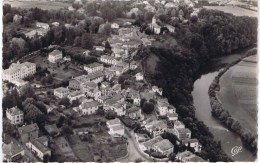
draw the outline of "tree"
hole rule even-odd
[[[62,98],[59,103],[59,105],[63,105],[67,107],[70,106],[70,100],[66,97],[64,98]]]
[[[149,114],[153,112],[154,110],[154,104],[151,102],[145,102],[142,107],[142,111],[146,113],[147,114]]]
[[[87,33],[86,33],[82,36],[81,41],[81,47],[85,49],[92,49],[93,45],[93,39],[91,34]]]
[[[105,43],[105,49],[110,50],[111,50],[111,47],[109,42],[107,40]]]
[[[153,18],[154,14],[153,12],[146,12],[144,15],[144,17],[145,21],[150,22],[151,22],[152,18]]]
[[[198,17],[196,15],[192,15],[190,19],[190,21],[194,24],[198,22]]]
[[[147,100],[143,98],[140,100],[140,107],[144,106],[143,105]]]
[[[77,47],[81,46],[81,38],[82,37],[78,36],[74,39],[74,46],[78,46]]]

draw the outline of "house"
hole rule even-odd
[[[139,92],[133,89],[129,88],[128,90],[127,88],[126,99],[132,99],[134,104],[138,106],[140,105],[141,98]]]
[[[119,24],[115,23],[112,23],[111,26],[112,29],[118,29],[119,28]]]
[[[176,155],[176,159],[182,162],[205,162],[205,160],[198,156],[194,154],[189,151],[183,151],[185,152],[180,152]]]
[[[90,88],[92,89],[88,89],[86,92],[87,96],[94,98],[96,101],[101,95],[101,91],[97,88]]]
[[[156,16],[155,15],[152,19],[152,23],[150,25],[151,29],[153,30],[155,34],[160,34],[161,32],[161,26],[157,24]]]
[[[167,139],[163,139],[163,140],[158,142],[154,144],[153,145],[153,150],[156,150],[154,151],[159,152],[168,157],[173,151],[174,147],[172,143]]]
[[[147,38],[143,38],[141,39],[144,46],[148,46],[152,45],[152,42]]]
[[[68,98],[71,104],[74,100],[77,100],[81,98],[81,97],[85,97],[85,94],[80,91],[74,91],[70,93],[69,92]]]
[[[102,53],[105,49],[105,47],[101,46],[95,46],[93,48],[97,51],[101,51]]]
[[[39,134],[39,126],[38,128],[37,124],[33,123],[35,124],[25,125],[21,127],[18,127],[18,131],[20,135],[21,141],[23,143],[25,143],[36,138],[38,138]]]
[[[159,98],[157,102],[159,114],[161,116],[166,116],[166,115],[168,112],[168,108],[169,104],[167,99],[165,98],[160,98],[160,100]]]
[[[90,50],[85,50],[83,53],[83,55],[88,56],[90,52]]]
[[[136,62],[134,61],[133,60],[130,64],[130,70],[134,70],[137,69],[138,66]]]
[[[82,114],[85,115],[90,115],[96,113],[97,109],[98,111],[99,103],[96,101],[92,101],[88,102],[83,102],[79,107],[81,111]]]
[[[82,135],[90,133],[89,132],[89,127],[85,127],[87,128],[77,128],[73,129],[73,133],[76,135]]]
[[[62,53],[63,52],[58,50],[54,50],[50,53],[49,54],[48,58],[49,62],[54,63],[55,63],[63,58]]]
[[[84,66],[84,70],[88,72],[88,74],[99,71],[103,71],[104,67],[102,66],[104,65],[96,62],[94,63],[92,63]]]
[[[141,143],[149,140],[150,138],[147,134],[143,134],[135,133],[135,138],[137,141],[137,142]]]
[[[59,129],[58,129],[56,124],[51,124],[49,125],[45,125],[44,127],[47,132],[50,136],[55,136],[59,135],[60,132]]]
[[[8,69],[3,70],[3,78],[4,82],[6,80],[10,82],[11,82],[18,79],[22,79],[28,76],[32,75],[36,73],[36,65],[35,63],[25,62],[20,64],[19,62],[17,63],[12,63],[9,67]]]
[[[154,93],[158,93],[161,97],[163,92],[162,89],[163,88],[158,88],[158,86],[152,86],[152,89]]]
[[[194,149],[196,153],[197,152],[201,152],[201,148],[202,146],[201,145],[196,138],[192,139],[186,139],[182,140],[182,144],[183,144],[188,147],[188,146]]]
[[[60,23],[58,22],[53,22],[52,25],[56,27],[58,27]]]
[[[69,82],[69,88],[74,89],[76,90],[81,89],[81,85],[84,83],[89,82],[89,78],[88,80],[87,75],[80,75],[82,76],[78,76],[74,78],[72,78]]]
[[[106,70],[105,73],[105,78],[109,81],[111,81],[116,74],[115,73],[115,72],[108,70]]]
[[[138,72],[135,76],[137,81],[141,81],[145,79],[144,78],[143,74],[139,72],[139,74]]]
[[[82,84],[81,83],[80,88],[81,92],[86,93],[91,90],[99,89],[98,88],[98,84],[94,82],[86,82]]]
[[[111,120],[108,120],[106,123],[107,127],[109,128],[113,126],[120,125],[121,125],[121,121],[117,118]]]
[[[68,96],[69,94],[69,89],[68,88],[60,87],[55,89],[54,90],[54,95],[60,98],[64,98]]]
[[[40,22],[36,22],[36,27],[46,29],[44,30],[49,30],[50,29],[49,24]]]
[[[171,113],[176,113],[176,108],[174,106],[170,105],[169,104],[168,110],[168,114]]]
[[[3,143],[2,148],[2,155],[3,153],[2,157],[4,162],[20,162],[19,160],[25,155],[25,151],[24,150],[18,143],[11,141],[9,144]]]
[[[37,138],[33,140],[30,140],[29,143],[26,144],[27,146],[32,152],[34,154],[43,161],[45,160],[45,157],[50,158],[51,156],[51,151],[48,147],[48,138],[46,136],[42,136],[42,137]]]
[[[24,119],[24,115],[23,111],[21,111],[17,106],[6,110],[6,117],[11,123],[12,124],[14,125],[23,124]]]
[[[176,113],[168,113],[167,116],[170,121],[174,121],[178,120],[178,114]]]
[[[69,56],[67,56],[62,58],[64,59],[62,60],[67,61],[71,61],[71,57]]]
[[[116,137],[117,136],[122,136],[124,135],[124,131],[125,131],[124,127],[121,123],[121,122],[117,117],[116,119],[110,120],[106,122],[107,124],[107,126],[109,129],[108,133],[111,135]]]
[[[166,124],[161,120],[156,120],[154,121],[153,121],[149,123],[148,123],[144,126],[147,131],[154,137],[158,136],[162,134],[167,131],[167,124]]]
[[[118,116],[122,116],[126,114],[126,104],[123,102],[119,102],[121,101],[117,102],[114,104],[112,104],[110,108],[111,108],[112,111],[113,109],[114,113],[115,111]]]
[[[105,74],[103,72],[99,71],[98,71],[94,73],[92,73],[87,75],[87,79],[91,82],[98,83],[102,82],[104,79]]]
[[[157,136],[145,142],[139,144],[140,149],[143,151],[149,150],[152,149],[153,145],[158,142],[162,141],[164,139],[160,136]]]
[[[119,36],[128,37],[132,37],[133,35],[133,29],[129,28],[121,28],[118,30]]]
[[[172,129],[168,132],[171,132],[178,137],[179,140],[190,139],[191,137],[191,131],[189,129],[185,128],[179,128],[177,129]]]
[[[175,31],[175,27],[171,26],[173,25],[166,24],[165,27],[170,31],[168,32],[174,33]]]
[[[116,65],[117,63],[117,61],[115,57],[104,55],[102,55],[100,59],[101,62],[111,65]]]
[[[175,121],[174,122],[174,128],[176,129],[185,128],[185,126],[181,121],[177,120]]]
[[[141,108],[136,106],[129,108],[126,110],[126,115],[132,119],[140,119],[142,115],[141,112]]]

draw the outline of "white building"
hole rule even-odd
[[[88,72],[89,74],[95,72],[99,71],[103,71],[104,67],[103,64],[102,64],[95,62],[96,63],[92,63],[84,66],[84,70]]]
[[[63,52],[58,50],[54,50],[50,53],[49,54],[48,58],[49,62],[54,63],[58,62],[57,61],[62,59],[63,58],[62,53]]]
[[[68,96],[69,92],[69,89],[63,87],[59,87],[59,88],[54,89],[54,95],[60,98],[64,98]]]
[[[168,110],[169,104],[167,99],[159,99],[157,103],[158,103],[158,107],[159,115],[164,116],[166,116],[168,112]]]
[[[36,65],[35,63],[25,62],[23,63],[12,63],[9,68],[3,71],[3,80],[7,80],[7,81],[11,82],[18,79],[22,79],[30,75],[32,75],[36,73]]]
[[[135,76],[137,81],[141,81],[144,80],[144,77],[142,73],[137,73]]]
[[[111,26],[112,29],[118,29],[119,27],[120,26],[116,23],[112,23]]]
[[[40,22],[36,22],[36,27],[46,29],[44,30],[49,30],[50,29],[49,24]]]
[[[22,124],[24,119],[24,113],[19,109],[17,108],[19,107],[12,107],[14,108],[7,109],[6,112],[6,116],[9,121],[10,119],[11,124],[17,125],[18,124]]]
[[[96,101],[92,101],[88,102],[83,102],[79,107],[83,115],[90,115],[96,113],[97,109],[98,111],[99,103]]]
[[[111,65],[116,65],[117,63],[117,61],[115,57],[104,55],[102,55],[100,59],[101,62]]]
[[[97,51],[101,51],[102,53],[105,49],[105,47],[101,46],[95,46],[93,48]]]
[[[48,147],[48,138],[44,136],[42,137],[40,137],[30,141],[26,144],[27,146],[32,152],[34,154],[43,161],[45,156],[51,157],[51,151]]]
[[[109,129],[108,133],[113,136],[115,137],[118,136],[122,136],[124,135],[124,131],[125,131],[124,127],[121,123],[121,121],[117,118],[112,120],[107,121],[107,126]]]

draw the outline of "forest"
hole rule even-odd
[[[191,93],[193,89],[193,84],[199,74],[203,71],[203,67],[213,59],[217,57],[229,54],[236,50],[241,50],[255,44],[257,40],[257,19],[249,17],[238,17],[218,11],[202,9],[195,20],[185,24],[181,23],[176,23],[176,34],[172,37],[179,43],[174,47],[153,47],[145,48],[143,51],[144,62],[148,61],[144,58],[149,58],[150,55],[154,55],[159,58],[160,62],[157,62],[156,70],[153,74],[152,72],[146,74],[147,79],[153,84],[157,85],[162,88],[164,93],[163,95],[167,97],[170,103],[176,107],[179,118],[192,132],[193,137],[198,138],[199,142],[204,146],[200,155],[204,158],[210,161],[230,161],[230,158],[221,149],[221,143],[214,141],[214,137],[204,123],[195,118],[195,110]],[[190,19],[195,19],[191,17]]]

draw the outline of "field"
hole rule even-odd
[[[221,77],[220,82],[220,86],[221,88],[219,94],[218,92],[218,96],[223,105],[225,109],[229,111],[231,115],[241,123],[242,127],[254,133],[256,133],[257,119],[256,114],[257,116],[257,85],[254,81],[255,79],[251,76],[246,75],[249,73],[247,72],[252,71],[253,67],[251,66],[243,65],[245,66],[238,65],[236,65],[231,68]],[[238,70],[241,69],[242,66],[244,71],[241,71],[241,78],[236,77],[236,81],[231,77],[232,73],[233,72]],[[249,77],[246,79],[243,78],[247,76]],[[256,72],[256,68],[255,66],[255,70]],[[236,73],[236,75],[240,75],[238,74]],[[238,81],[241,80],[240,82]]]
[[[62,2],[56,2],[40,1],[24,1],[24,2],[16,0],[12,1],[8,1],[6,0],[2,3],[4,4],[8,3],[9,4],[13,7],[25,8],[27,9],[36,7],[46,10],[55,10],[63,8],[67,8],[72,5],[71,4]]]
[[[203,6],[203,8],[210,9],[212,9],[227,12],[225,13],[230,13],[236,16],[242,16],[257,17],[258,15],[259,14],[255,11],[249,10],[242,8],[234,6]]]

